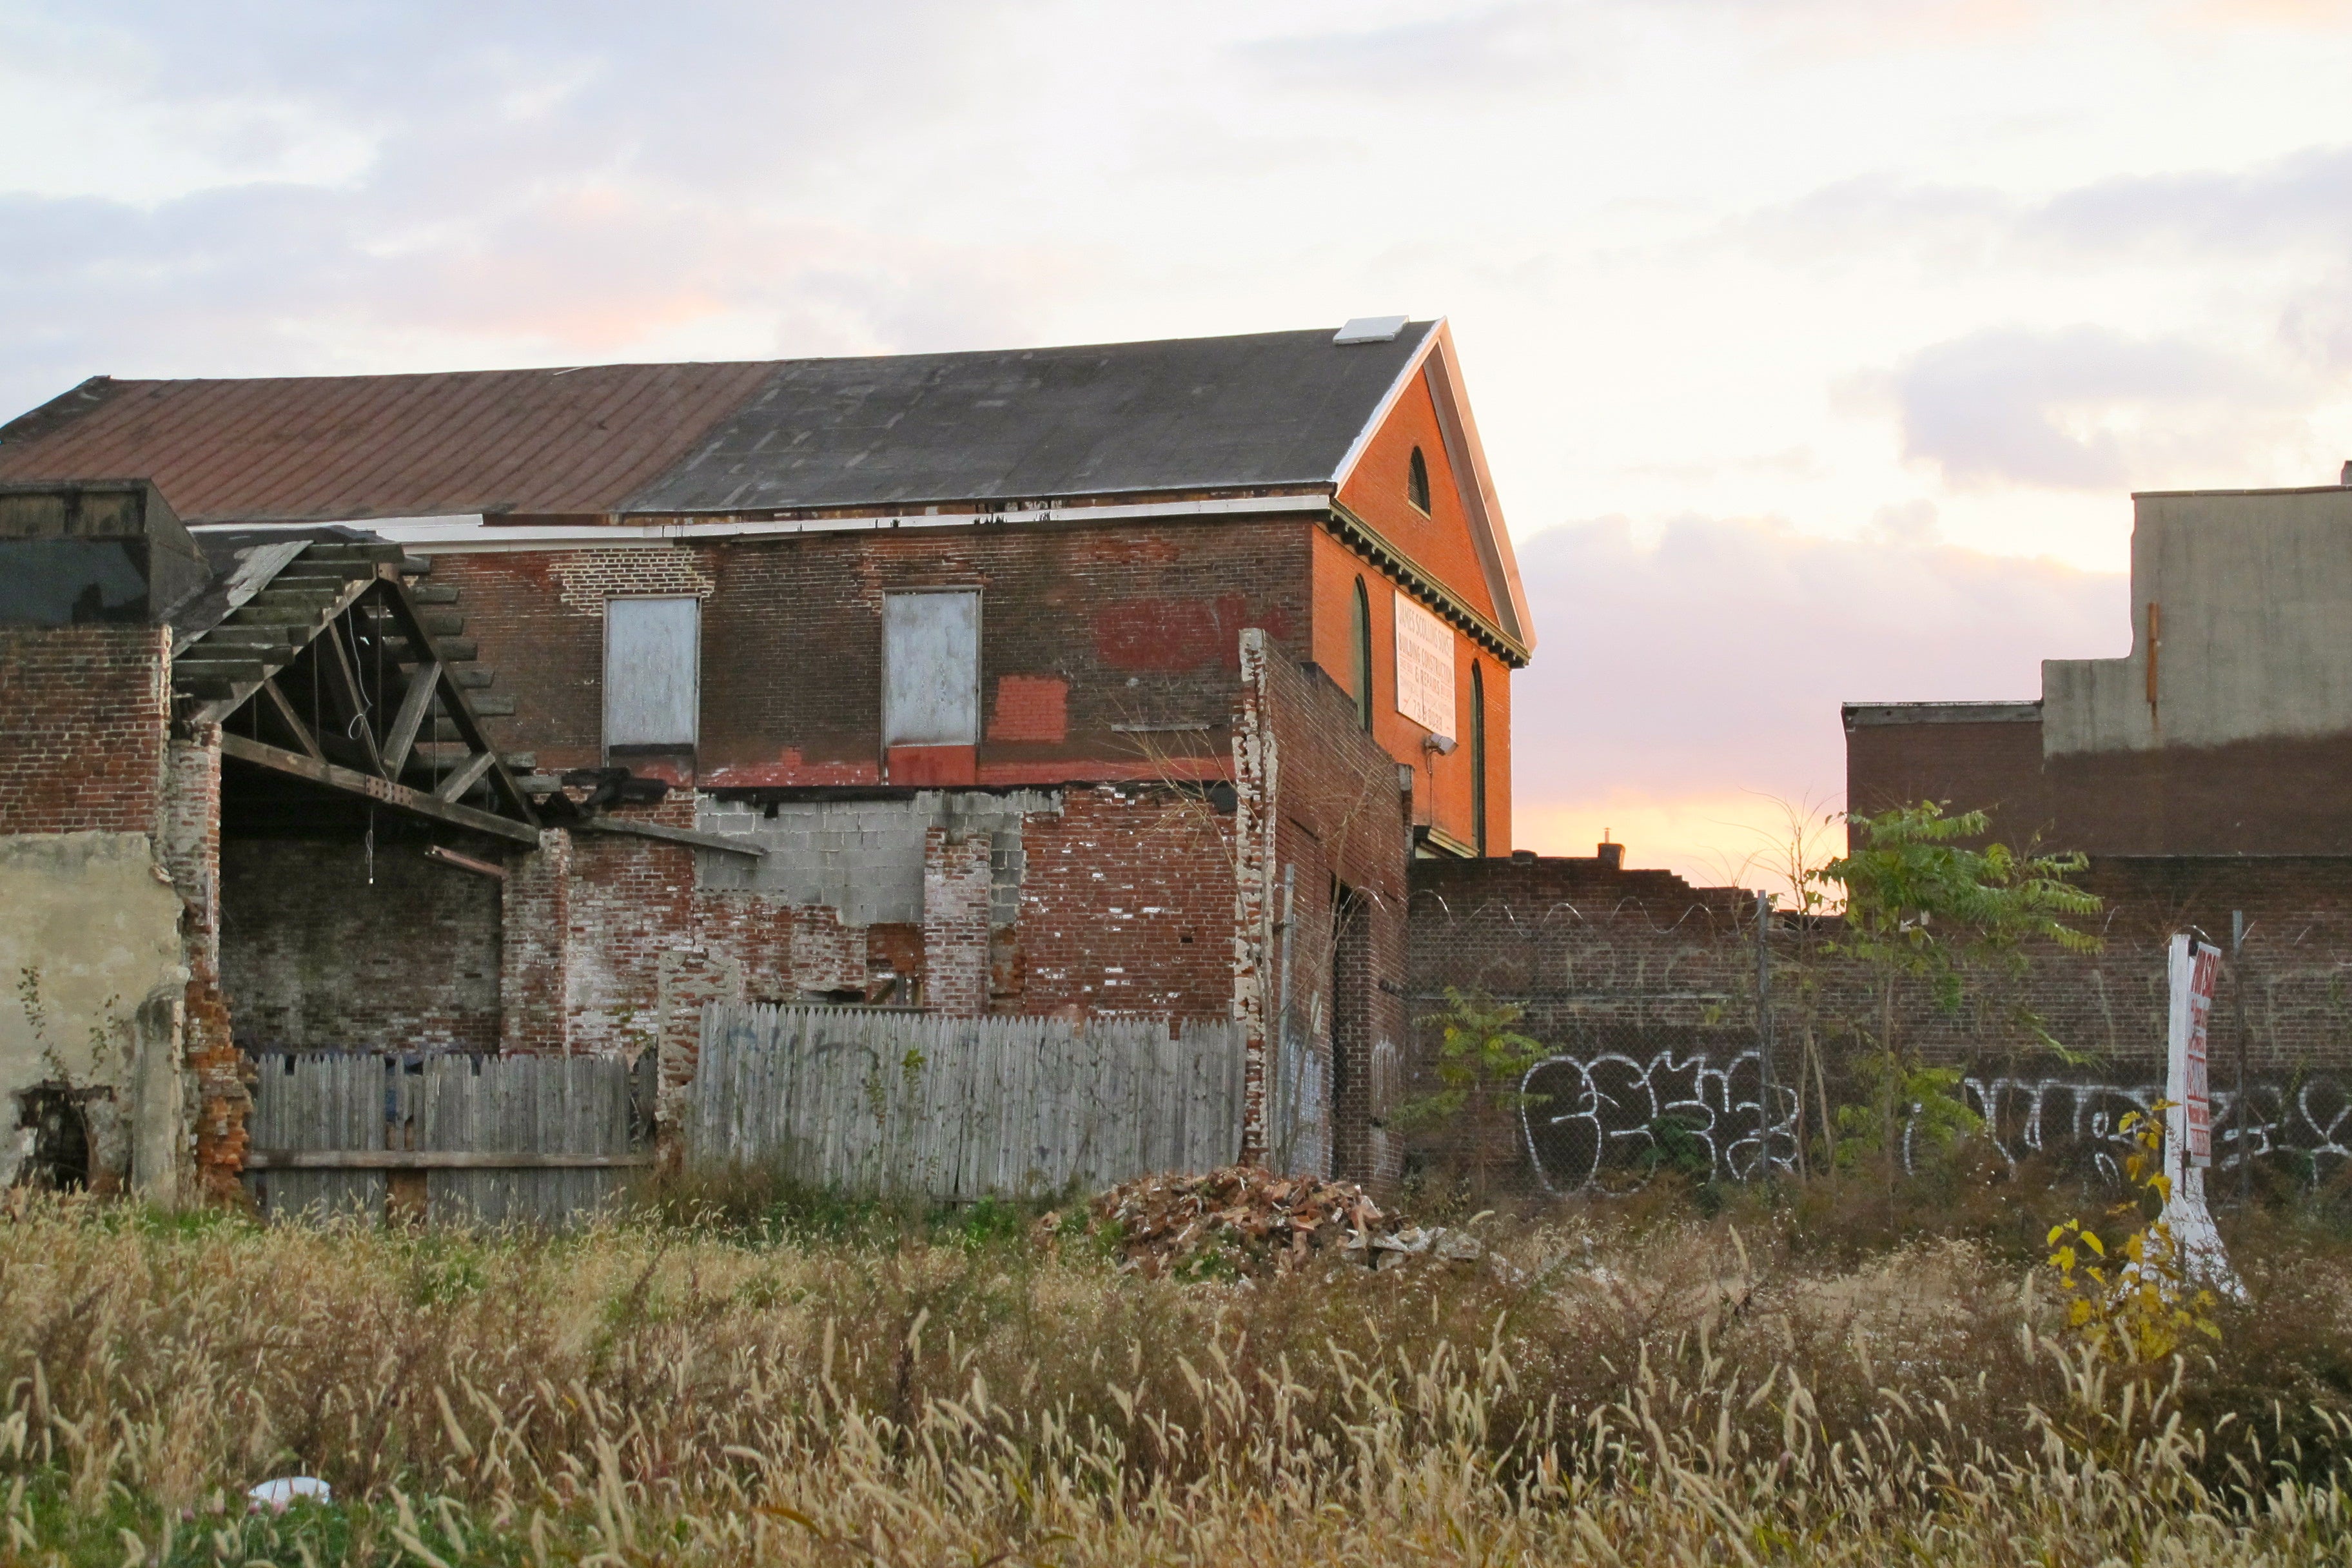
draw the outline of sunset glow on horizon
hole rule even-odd
[[[2341,102],[2352,68],[2352,1],[1707,0],[1121,6],[1066,3],[484,6],[0,3],[0,418],[92,376],[219,376],[919,352],[1256,331],[1395,311],[1448,316],[1527,581],[1539,647],[1514,685],[1516,839],[1523,847],[1587,856],[1605,827],[1643,864],[1711,882],[1751,873],[1786,802],[1833,812],[1843,779],[1842,700],[2035,697],[2041,659],[2118,654],[2130,639],[2124,572],[2134,489],[2332,483],[2352,444],[2352,144]]]

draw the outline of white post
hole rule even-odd
[[[2168,952],[2169,1010],[2165,1166],[2171,1188],[2164,1216],[2178,1248],[2179,1262],[2189,1276],[2234,1299],[2243,1300],[2244,1291],[2228,1260],[2205,1200],[2204,1175],[2211,1156],[2208,1026],[2221,957],[2220,949],[2180,932],[2173,937]]]

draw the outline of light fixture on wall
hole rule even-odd
[[[1425,735],[1422,743],[1423,751],[1442,756],[1450,755],[1456,751],[1458,743],[1453,736],[1433,734]]]

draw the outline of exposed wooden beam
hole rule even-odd
[[[434,793],[442,800],[454,802],[461,798],[496,763],[495,753],[484,750],[475,754],[440,784]]]
[[[493,794],[525,821],[537,821],[535,808],[508,771],[497,760],[497,749],[482,731],[473,711],[447,670],[447,657],[396,576],[387,567],[383,577],[386,588],[380,599],[396,627],[421,658],[437,666],[436,684],[446,683],[444,712],[472,752],[490,753]],[[396,767],[386,770],[396,776]]]
[[[344,613],[377,583],[379,579],[372,575],[354,578],[333,600],[323,614],[307,625],[281,626],[289,639],[284,647],[268,652],[266,665],[251,675],[219,669],[196,674],[207,662],[205,649],[209,632],[194,639],[186,651],[173,656],[174,685],[185,670],[192,684],[201,682],[204,689],[195,695],[211,698],[188,715],[189,723],[218,724],[257,693],[262,678],[284,668],[312,637],[336,616]],[[225,628],[242,624],[234,619],[222,623]],[[244,614],[242,605],[233,616]]]
[[[667,841],[699,848],[740,855],[753,858],[763,858],[768,851],[738,837],[598,816],[572,826],[588,831],[625,834]]]
[[[433,845],[425,851],[426,858],[469,873],[501,881],[506,879],[507,872],[504,867],[455,851],[440,845]]]
[[[441,666],[429,657],[411,669],[408,678],[409,684],[385,737],[381,752],[385,776],[396,779],[404,768],[436,694]]]
[[[368,716],[371,704],[335,622],[331,622],[323,631],[323,640],[328,646],[321,663],[331,699],[336,703],[346,734],[358,747],[372,771],[383,771],[383,759]]]
[[[366,1170],[584,1169],[642,1167],[655,1163],[653,1153],[578,1154],[484,1151],[368,1150],[310,1150],[249,1149],[245,1155],[245,1170]]]
[[[430,820],[494,835],[536,847],[540,837],[536,826],[482,810],[448,802],[401,784],[232,733],[224,733],[220,739],[224,755],[372,800]]]
[[[303,750],[313,761],[323,762],[325,758],[318,741],[272,676],[263,679],[262,689],[280,721],[299,741]]]

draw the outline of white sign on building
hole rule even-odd
[[[1453,738],[1456,721],[1453,635],[1444,623],[1401,594],[1395,596],[1396,702],[1398,712],[1438,735]]]

